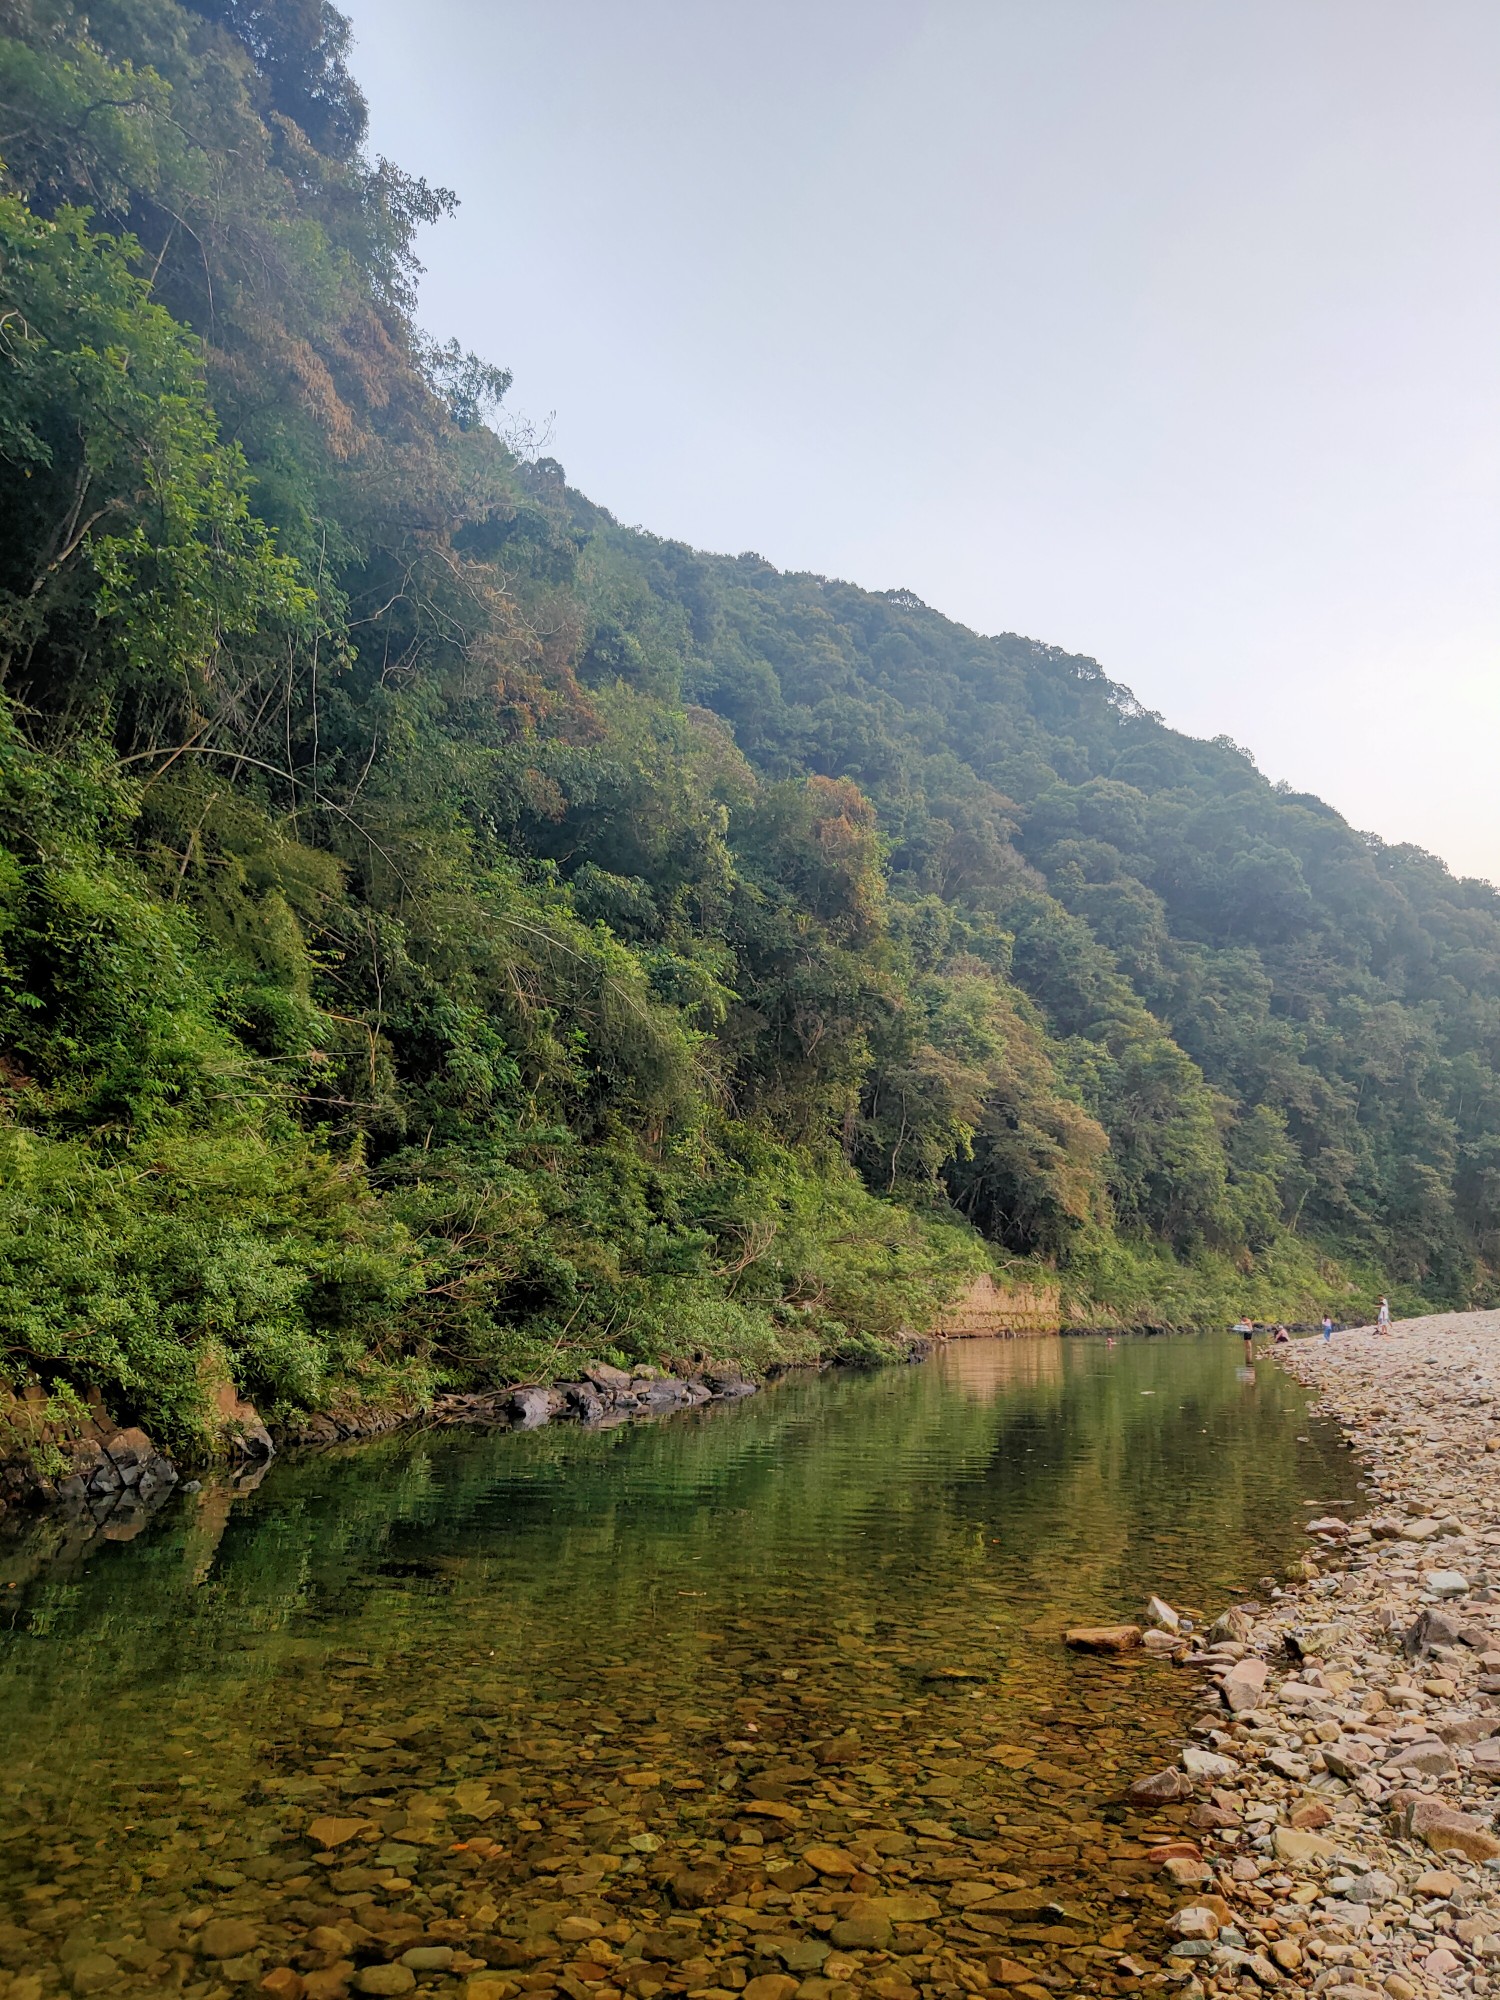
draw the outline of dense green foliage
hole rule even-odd
[[[488,426],[509,378],[415,328],[413,234],[453,198],[365,154],[344,22],[324,1],[8,0],[0,9],[0,509],[0,1370],[88,1387],[190,1439],[220,1372],[281,1407],[566,1368],[580,1356],[781,1358],[878,1349],[986,1266],[1055,1270],[1076,1314],[1153,1321],[1362,1304],[1372,1284],[1442,1304],[1483,1295],[1500,1239],[1500,897],[1423,854],[1360,837],[1318,801],[1271,788],[1234,744],[1179,737],[1086,662],[1016,638],[979,639],[900,592],[875,594],[629,533]]]

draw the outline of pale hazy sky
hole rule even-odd
[[[371,101],[373,146],[462,196],[460,215],[425,237],[424,323],[514,370],[514,410],[554,422],[551,448],[574,483],[622,519],[693,543],[918,595],[978,630],[1019,632],[1093,657],[1178,728],[1233,735],[1271,777],[1320,792],[1358,825],[1432,848],[1458,869],[1500,879],[1500,12],[1492,0],[612,0],[345,0],[357,34],[354,68]]]

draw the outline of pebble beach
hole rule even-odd
[[[1366,1329],[1295,1343],[1274,1353],[1342,1427],[1355,1455],[1338,1509],[1310,1495],[1305,1576],[1261,1603],[1230,1609],[1184,1647],[1167,1606],[1146,1641],[1156,1649],[1174,1644],[1182,1670],[1203,1675],[1203,1706],[1177,1770],[1149,1775],[1133,1789],[1137,1805],[1191,1795],[1191,1837],[1162,1841],[1156,1860],[1181,1894],[1167,1963],[1169,1988],[1190,1996],[1308,1990],[1336,2000],[1500,1993],[1500,1440],[1500,1311],[1400,1321],[1387,1337]]]

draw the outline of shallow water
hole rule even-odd
[[[1130,1991],[1121,1954],[1151,1952],[1170,1903],[1144,1853],[1170,1811],[1145,1818],[1120,1803],[1129,1780],[1171,1759],[1189,1689],[1182,1671],[1067,1653],[1062,1627],[1136,1616],[1148,1591],[1211,1614],[1301,1556],[1306,1512],[1354,1493],[1352,1462],[1279,1369],[1239,1370],[1239,1344],[1224,1338],[962,1343],[919,1367],[785,1384],[743,1405],[610,1430],[408,1436],[277,1468],[257,1493],[183,1497],[140,1539],[49,1568],[0,1597],[0,1962],[0,2000],[78,1993],[253,1992],[268,1969],[292,1966],[316,2000],[415,1948],[415,1989],[455,1996],[488,1965],[496,1994],[732,1993],[760,1974],[791,1972],[811,2000],[982,1990],[1028,1964],[1047,1991]]]

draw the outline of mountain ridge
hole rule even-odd
[[[0,95],[15,115],[0,193],[0,501],[14,530],[0,556],[0,1318],[11,1332],[0,1379],[43,1387],[63,1419],[93,1392],[172,1442],[205,1447],[226,1376],[272,1413],[426,1398],[447,1386],[562,1375],[585,1361],[778,1364],[895,1353],[983,1271],[1056,1283],[1072,1323],[1177,1325],[1366,1312],[1382,1290],[1413,1310],[1489,1299],[1500,1260],[1500,896],[1416,850],[1358,834],[1323,802],[1270,785],[1236,744],[1177,733],[1090,659],[1016,635],[981,636],[920,601],[624,528],[547,458],[520,459],[492,427],[509,374],[417,327],[415,238],[454,198],[366,153],[345,21],[322,1],[12,0],[0,18]]]

